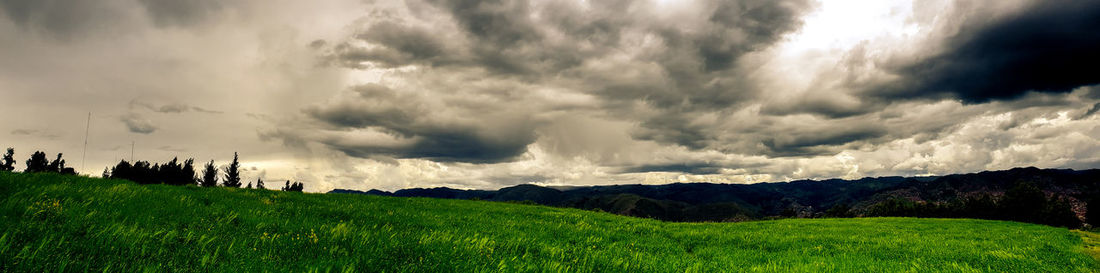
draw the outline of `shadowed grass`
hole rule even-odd
[[[1098,268],[1078,233],[1060,228],[1011,222],[957,219],[870,218],[852,219],[801,219],[732,223],[671,223],[570,209],[475,201],[332,194],[307,194],[260,190],[139,185],[125,181],[42,174],[0,174],[0,272],[109,271],[193,271],[442,272],[721,272],[1092,272]]]

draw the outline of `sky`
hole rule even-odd
[[[245,181],[304,181],[306,191],[322,192],[337,188],[394,190],[415,187],[493,189],[521,184],[556,185],[657,184],[684,182],[747,183],[812,179],[936,175],[1025,167],[1089,169],[1100,167],[1100,31],[1100,1],[1042,0],[881,0],[875,1],[815,0],[404,0],[188,0],[0,0],[0,146],[15,148],[20,165],[34,150],[63,154],[69,166],[95,177],[122,158],[162,162],[178,157],[225,165],[239,152]]]

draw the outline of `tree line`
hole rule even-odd
[[[63,154],[59,152],[54,160],[48,160],[46,153],[39,151],[35,151],[30,158],[25,161],[26,167],[23,172],[28,173],[33,173],[46,172],[72,175],[76,174],[75,169],[70,167],[66,167],[66,162],[62,158]],[[16,160],[14,158],[14,148],[7,148],[6,152],[0,161],[0,171],[13,172],[15,169]]]
[[[1068,200],[1054,196],[1049,197],[1035,185],[1028,183],[1020,183],[1006,191],[1001,197],[995,198],[988,195],[973,196],[943,203],[919,202],[898,198],[889,199],[868,207],[864,216],[928,217],[933,218],[966,218],[1015,221],[1073,228],[1078,228],[1082,224]],[[1100,201],[1095,199],[1087,203],[1087,213],[1092,214],[1100,214]],[[1100,215],[1089,215],[1086,219],[1093,226],[1100,225]]]
[[[177,157],[165,163],[151,163],[147,161],[138,161],[131,163],[123,159],[115,166],[105,168],[101,177],[105,178],[129,180],[141,184],[192,185],[203,187],[213,187],[217,186],[237,188],[241,188],[243,183],[240,174],[240,163],[236,151],[233,160],[230,164],[220,169],[212,160],[204,166],[200,177],[194,167],[194,159],[189,158],[180,162]],[[69,175],[77,175],[75,169],[65,166],[65,161],[60,152],[53,161],[47,159],[46,153],[37,150],[25,161],[26,167],[23,173],[57,173]],[[0,161],[0,171],[14,172],[16,162],[13,148],[9,148]],[[305,189],[303,182],[292,182],[288,179],[285,184],[280,190],[301,192]],[[251,181],[243,188],[267,189],[262,178],[257,178],[254,185]]]

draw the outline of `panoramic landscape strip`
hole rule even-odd
[[[36,174],[0,173],[0,272],[106,271],[241,272],[277,271],[314,272],[822,272],[1094,272],[1100,265],[1089,253],[1096,253],[1095,233],[1016,222],[963,219],[891,218],[838,218],[792,219],[730,223],[675,223],[566,208],[482,201],[304,193],[237,188],[154,185],[139,185],[129,181],[43,173]]]

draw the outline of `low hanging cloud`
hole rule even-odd
[[[121,116],[119,120],[127,127],[129,131],[133,133],[144,134],[150,134],[156,131],[159,128],[155,125],[148,119],[144,117],[139,114],[131,113]]]

